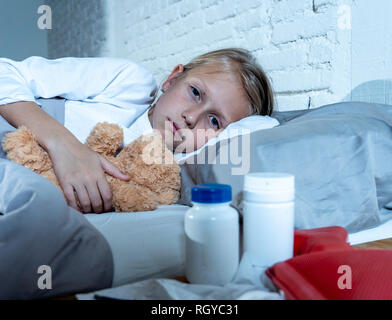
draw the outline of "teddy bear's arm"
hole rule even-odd
[[[26,167],[35,172],[41,174],[51,169],[52,167],[52,163],[49,156],[45,150],[41,147],[35,139],[31,131],[24,126],[20,126],[17,130],[6,134],[2,142],[3,149],[7,154],[8,159]]]

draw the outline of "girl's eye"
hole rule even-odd
[[[215,129],[219,129],[220,127],[219,122],[216,117],[212,116],[209,116],[211,124],[212,124]]]
[[[199,91],[195,88],[191,86],[191,88],[193,95],[197,97],[199,99],[200,99],[200,95]]]

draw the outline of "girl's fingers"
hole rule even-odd
[[[101,197],[98,187],[97,183],[90,183],[85,186],[88,193],[89,199],[90,199],[92,208],[95,213],[101,213],[103,208],[102,198]]]
[[[129,176],[122,173],[118,168],[103,157],[101,156],[99,156],[99,157],[102,167],[105,171],[107,173],[116,178],[126,181],[127,181],[131,178]]]
[[[81,208],[85,214],[86,213],[92,212],[91,208],[91,204],[89,196],[85,186],[82,183],[81,185],[77,184],[72,187],[74,187],[78,197]]]
[[[69,206],[73,207],[76,210],[80,211],[80,209],[78,206],[75,196],[73,186],[69,184],[66,184],[66,185],[62,187],[64,192],[65,197]]]
[[[104,209],[105,212],[112,211],[112,194],[108,183],[104,175],[102,178],[97,181],[97,184],[103,201],[103,205]]]

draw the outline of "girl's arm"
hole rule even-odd
[[[155,81],[147,71],[139,66],[127,60],[112,58],[63,58],[55,60],[50,60],[40,57],[31,57],[19,62],[4,58],[0,58],[0,113],[14,128],[24,124],[34,133],[38,141],[48,152],[52,160],[56,175],[70,205],[76,209],[86,212],[99,212],[111,210],[111,193],[104,175],[104,171],[118,178],[126,180],[130,178],[121,173],[119,169],[81,143],[63,126],[44,112],[37,104],[36,97],[48,98],[59,96],[68,99],[108,103],[124,108],[137,106],[148,105],[156,87]],[[82,207],[78,209],[74,189]]]
[[[79,58],[69,57],[51,60],[42,57],[34,56],[21,61],[15,61],[5,58],[0,58],[0,105],[21,101],[32,101],[38,103],[34,98],[52,98],[57,96],[72,100],[80,100],[88,102],[98,102],[111,104],[120,108],[134,108],[135,106],[147,108],[151,102],[156,89],[156,82],[152,75],[141,66],[129,60],[117,58]]]
[[[0,107],[0,115],[4,117],[10,124],[16,127],[23,125],[27,126],[34,134],[39,143],[49,154],[53,163],[54,170],[67,200],[68,204],[77,210],[85,212],[94,212],[99,213],[103,211],[110,211],[112,207],[112,196],[111,191],[104,174],[105,171],[115,177],[125,180],[130,179],[126,175],[122,174],[120,170],[104,158],[91,150],[75,138],[73,134],[33,102],[17,102],[9,104]],[[78,207],[77,198],[78,198],[81,208]],[[74,189],[77,195],[75,198]]]

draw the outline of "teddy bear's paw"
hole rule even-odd
[[[52,168],[52,164],[49,156],[45,150],[37,143],[34,136],[29,129],[28,130],[25,126],[21,126],[16,130],[7,134],[4,138],[2,144],[3,149],[7,154],[8,159],[26,167],[38,173],[41,173]]]
[[[148,211],[155,210],[159,204],[159,200],[158,195],[147,188],[143,186],[133,183],[133,181],[126,182],[124,181],[117,181],[116,183],[111,185],[112,189],[112,203],[114,208],[116,212],[133,212]]]
[[[156,202],[150,202],[148,203],[139,203],[131,205],[115,206],[115,211],[118,212],[138,212],[153,211],[158,207],[158,203]]]
[[[173,204],[177,202],[180,196],[180,194],[179,190],[175,189],[169,189],[162,192],[161,191],[158,195],[159,199],[159,204],[162,205],[168,205]]]
[[[5,152],[9,152],[13,150],[22,148],[25,144],[30,144],[34,141],[34,137],[30,130],[25,127],[26,126],[22,126],[20,127],[14,131],[7,133],[4,138],[2,142],[2,146]]]
[[[121,147],[124,138],[122,129],[119,125],[115,124],[111,124],[106,122],[95,124],[95,126],[86,140],[86,144],[89,148],[102,155],[107,156],[114,156]]]

